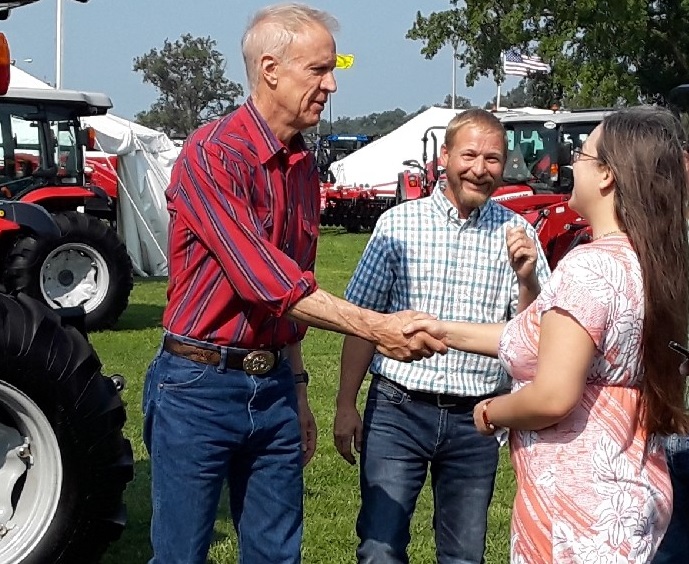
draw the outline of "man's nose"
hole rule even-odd
[[[478,176],[482,175],[486,171],[485,163],[485,159],[480,155],[474,159],[472,166],[472,171]]]
[[[325,75],[321,84],[321,88],[326,91],[330,93],[334,93],[337,89],[337,85],[335,77],[333,71],[331,71]]]

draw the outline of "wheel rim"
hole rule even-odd
[[[40,285],[41,292],[46,302],[55,308],[60,307],[71,307],[82,306],[87,314],[96,309],[103,301],[107,293],[110,282],[109,271],[104,256],[92,247],[81,243],[70,243],[59,246],[48,255],[41,268]]]
[[[5,424],[0,423],[0,434],[6,438],[14,435],[29,448],[29,456],[23,457],[24,471],[21,479],[15,481],[15,502],[8,507],[3,503],[0,509],[3,514],[0,520],[0,543],[0,562],[7,564],[19,563],[27,557],[44,537],[57,511],[63,478],[63,469],[59,445],[51,425],[39,407],[23,392],[0,380],[0,407]],[[4,465],[0,467],[0,479],[8,476],[6,465],[15,455],[5,442],[2,446],[6,448]],[[6,532],[1,526],[6,526]]]

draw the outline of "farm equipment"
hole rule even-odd
[[[10,290],[21,290],[55,308],[81,306],[85,309],[87,330],[110,328],[126,308],[133,283],[133,268],[125,246],[116,231],[117,182],[107,165],[92,158],[85,167],[84,149],[93,149],[95,142],[94,130],[81,126],[80,117],[105,114],[112,104],[106,95],[51,89],[10,88],[0,99],[0,198],[39,204],[53,215],[61,231],[61,236],[50,240],[31,235],[18,239],[0,234],[0,256],[4,261],[3,281]]]
[[[133,458],[131,445],[122,432],[126,414],[119,392],[125,384],[120,375],[107,377],[102,374],[101,363],[86,337],[84,307],[51,308],[24,293],[0,288],[0,362],[3,368],[0,378],[0,561],[4,564],[92,564],[98,562],[109,545],[119,537],[126,521],[123,494],[127,484],[133,477]],[[66,240],[58,215],[51,215],[43,206],[15,199],[0,199],[0,241],[4,249],[25,248],[28,240],[56,248]],[[2,166],[4,188],[27,190],[39,179],[72,178],[57,173],[66,167],[69,159],[56,149],[51,171],[37,149],[17,145],[3,144]],[[9,51],[4,35],[0,33],[0,94],[7,92]],[[36,104],[36,128],[43,130],[43,115],[49,115],[48,109]],[[4,140],[9,136],[8,120],[0,120],[0,131]],[[25,184],[22,167],[34,167]],[[45,145],[42,153],[55,149],[56,145]],[[29,3],[13,2],[10,8]]]
[[[330,167],[332,163],[345,157],[373,141],[372,137],[364,135],[343,135],[334,134],[321,138],[317,141],[315,151],[321,185],[321,224],[325,226],[338,226],[345,227],[348,232],[357,232],[363,229],[371,229],[379,215],[394,203],[394,196],[387,194],[383,189],[361,185],[336,185]]]
[[[315,155],[321,183],[330,184],[334,183],[334,178],[330,169],[331,164],[343,158],[368,144],[374,139],[370,136],[358,134],[353,135],[345,134],[331,134],[326,136],[318,136],[313,149]]]

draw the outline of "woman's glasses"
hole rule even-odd
[[[576,148],[572,150],[572,163],[575,163],[583,158],[584,159],[596,160],[597,161],[602,162],[597,156],[591,155],[585,152],[580,148]]]

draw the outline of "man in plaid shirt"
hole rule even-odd
[[[380,564],[409,562],[406,551],[410,538],[410,520],[430,464],[435,509],[434,522],[438,563],[482,563],[489,505],[498,461],[498,441],[478,434],[473,422],[473,408],[481,400],[509,390],[508,378],[496,359],[455,351],[405,364],[381,357],[367,341],[348,335],[343,344],[340,384],[334,430],[336,447],[344,458],[353,464],[352,442],[361,455],[361,507],[356,528],[361,541],[357,550],[358,561]],[[458,115],[448,125],[440,159],[446,169],[447,187],[435,190],[430,197],[405,203],[382,214],[346,291],[346,298],[356,305],[382,312],[413,310],[429,312],[441,319],[479,323],[504,322],[526,307],[536,297],[549,274],[547,262],[533,229],[524,219],[489,199],[501,176],[506,154],[505,130],[494,114],[473,108]],[[373,373],[363,423],[356,407],[356,399],[367,370]]]

